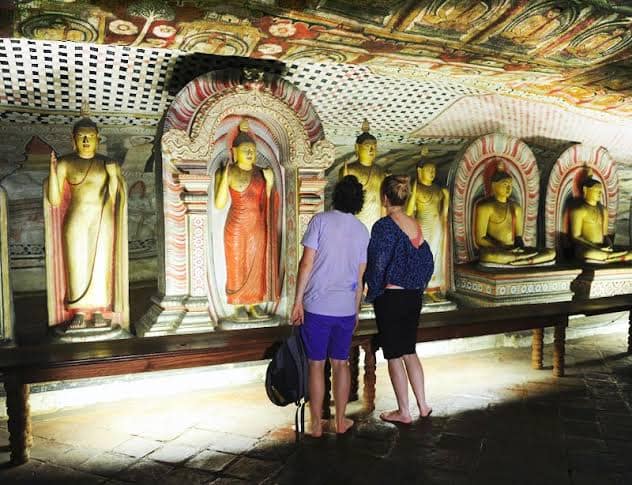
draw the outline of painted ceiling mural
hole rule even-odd
[[[12,0],[1,10],[0,35],[6,37],[81,42],[119,46],[168,49],[182,52],[281,60],[286,63],[301,62],[356,64],[367,66],[374,73],[409,79],[431,79],[447,77],[472,87],[495,93],[530,97],[626,117],[632,115],[632,8],[627,0],[483,0],[376,0],[369,2],[354,0],[254,0],[250,2],[140,0],[130,2],[118,0],[32,0]]]

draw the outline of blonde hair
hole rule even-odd
[[[388,175],[383,181],[381,187],[381,194],[386,197],[391,205],[396,206],[403,206],[410,195],[410,177],[403,175]]]

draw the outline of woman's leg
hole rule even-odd
[[[423,368],[419,359],[416,353],[403,355],[403,360],[409,380],[413,389],[417,402],[419,408],[420,416],[425,417],[431,413],[432,409],[426,402],[424,375]]]
[[[381,413],[380,418],[386,421],[399,422],[407,424],[413,422],[409,411],[408,388],[408,381],[402,358],[395,358],[393,359],[388,359],[388,370],[391,381],[396,397],[398,405],[398,409],[392,411]]]
[[[345,416],[346,408],[348,400],[350,387],[350,372],[347,360],[340,360],[331,358],[331,361],[333,373],[334,395],[336,419],[336,427],[337,433],[344,433],[353,426],[354,422]]]
[[[309,359],[309,387],[311,435],[314,437],[320,437],[322,434],[322,422],[321,418],[325,388],[324,379],[324,374],[325,360],[315,361]]]

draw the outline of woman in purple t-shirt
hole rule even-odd
[[[363,188],[355,176],[349,175],[340,180],[335,186],[333,196],[333,210],[315,215],[310,222],[302,241],[304,249],[299,267],[295,300],[291,315],[292,325],[302,325],[301,331],[309,362],[309,384],[311,433],[315,438],[322,435],[321,415],[324,396],[324,370],[326,359],[330,359],[333,371],[337,433],[344,433],[353,426],[353,421],[345,416],[350,386],[350,376],[348,360],[352,336],[358,321],[358,313],[363,287],[363,280],[369,236],[367,229],[355,216],[362,208],[364,197]]]

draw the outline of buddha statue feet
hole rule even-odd
[[[555,250],[549,249],[544,249],[539,251],[534,248],[516,248],[507,250],[491,249],[481,250],[480,265],[485,267],[502,268],[512,268],[526,266],[547,266],[555,264],[556,255]]]
[[[439,290],[429,290],[431,291],[426,291],[425,294],[428,298],[430,301],[430,303],[440,303],[445,302],[448,300],[441,293]]]
[[[85,328],[87,327],[85,315],[84,313],[76,313],[70,321],[69,325],[68,326],[69,329],[78,329]]]
[[[271,318],[270,316],[259,307],[259,305],[251,305],[247,306],[241,305],[236,308],[234,313],[227,319],[237,322],[245,322],[262,321]]]
[[[632,262],[632,250],[620,250],[594,249],[592,250],[578,251],[578,258],[589,264],[603,265],[606,264]]]

